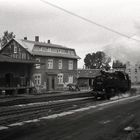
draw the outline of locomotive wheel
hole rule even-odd
[[[123,88],[121,88],[120,91],[121,93],[125,93],[127,90]]]
[[[107,95],[107,100],[110,100],[111,96],[110,98],[110,95]]]
[[[114,88],[107,88],[106,91],[106,99],[111,100],[109,99],[113,96],[115,96],[117,90]]]

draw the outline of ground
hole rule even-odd
[[[9,129],[0,131],[0,134],[1,140],[86,140],[120,140],[127,140],[127,137],[134,135],[136,137],[140,136],[134,133],[139,132],[140,120],[139,122],[140,114],[140,108],[139,110],[140,102],[140,97],[137,97],[137,98],[129,100],[123,101],[124,102],[119,101],[113,104],[107,105],[99,106],[95,108],[80,112],[52,119],[45,119],[35,123],[29,123],[22,126],[19,126],[13,127]],[[127,126],[131,126],[134,127],[134,131],[129,133],[124,131],[124,130]]]

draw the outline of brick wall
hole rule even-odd
[[[51,57],[39,56],[37,56],[35,57],[40,59],[40,62],[45,63],[40,65],[40,69],[35,69],[35,67],[33,71],[34,75],[36,73],[40,73],[41,75],[41,83],[42,85],[46,84],[48,76],[52,74],[54,74],[55,78],[55,89],[61,89],[63,88],[63,84],[58,84],[58,80],[57,76],[59,73],[63,73],[63,82],[66,83],[68,82],[68,76],[71,76],[69,75],[73,76],[73,82],[76,82],[77,70],[77,60],[75,59],[58,58]],[[53,69],[48,69],[48,59],[53,59]],[[73,70],[68,70],[68,62],[69,60],[73,60]],[[61,60],[62,60],[62,69],[58,69],[58,61]]]

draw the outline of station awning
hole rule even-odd
[[[28,60],[20,59],[16,58],[18,59],[14,58],[10,57],[11,56],[1,55],[0,53],[0,63],[5,63],[3,62],[8,63],[21,63],[34,64],[40,64],[40,62],[38,62],[35,60]]]

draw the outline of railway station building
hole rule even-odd
[[[25,86],[35,86],[38,92],[42,92],[59,90],[63,90],[68,83],[75,83],[77,79],[77,63],[80,58],[76,53],[74,49],[66,47],[61,45],[53,44],[52,44],[49,39],[46,44],[46,42],[40,42],[38,36],[36,36],[34,41],[27,40],[27,36],[23,39],[12,39],[0,52],[3,62],[0,62],[2,67],[3,67],[3,70],[0,70],[2,76],[0,80],[2,81],[5,80],[5,82],[2,82],[4,87],[9,86],[14,86],[18,87]]]
[[[28,49],[30,52],[38,62],[44,63],[44,65],[42,65],[38,64],[34,67],[33,72],[34,83],[37,88],[38,89],[42,91],[40,92],[59,90],[63,90],[68,83],[75,83],[77,79],[76,80],[77,72],[77,67],[78,59],[80,59],[79,55],[78,57],[74,49],[66,47],[61,45],[53,44],[52,44],[49,39],[47,42],[40,42],[39,40],[39,36],[36,36],[34,41],[30,41],[26,39],[28,38],[24,38],[24,40],[20,40],[20,42],[24,48]]]

